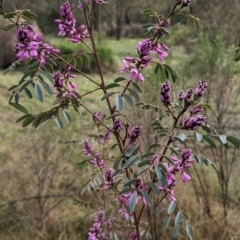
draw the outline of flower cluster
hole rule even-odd
[[[71,67],[69,66],[64,68],[63,68],[61,72],[59,71],[56,72],[53,76],[54,81],[54,85],[53,85],[55,89],[53,92],[53,93],[57,94],[57,98],[66,97],[74,97],[77,89],[77,85],[69,80],[69,78],[74,78],[77,76],[70,73]]]
[[[52,53],[59,53],[60,51],[47,44],[42,42],[42,36],[35,32],[32,26],[30,25],[26,25],[28,26],[20,26],[17,31],[17,37],[20,42],[21,43],[18,43],[14,44],[14,50],[19,60],[21,61],[25,59],[36,59],[40,62],[40,66],[44,66],[46,63],[46,58],[48,58],[51,54]]]
[[[171,87],[170,82],[165,82],[161,84],[160,91],[160,97],[161,101],[165,104],[169,104],[171,101]]]
[[[100,154],[98,151],[94,151],[90,143],[86,140],[85,139],[84,144],[83,154],[89,157],[93,157],[94,158],[90,160],[90,163],[94,165],[95,167],[99,167],[101,169],[105,167],[105,163]]]
[[[161,44],[153,42],[153,40],[151,39],[146,39],[144,40],[139,42],[137,46],[137,50],[139,57],[140,58],[126,57],[124,58],[122,62],[123,66],[120,70],[120,72],[130,71],[130,76],[131,80],[134,80],[138,77],[139,81],[144,82],[145,80],[143,76],[139,71],[139,69],[143,69],[147,67],[151,62],[153,58],[149,55],[152,53],[156,53],[160,61],[164,61],[164,60],[168,55],[167,50],[168,52],[168,47],[162,43]],[[133,65],[129,65],[129,63],[135,64]]]
[[[113,169],[107,169],[105,173],[105,177],[104,190],[108,190],[110,188],[114,185],[115,181],[113,177],[114,171]]]
[[[208,85],[206,81],[199,81],[199,86],[195,89],[194,94],[194,99],[196,99],[202,97],[204,94]]]
[[[190,116],[185,118],[181,118],[180,121],[180,127],[184,129],[195,130],[199,128],[201,126],[206,123],[207,117],[203,115],[198,115],[196,116]]]
[[[109,238],[104,230],[106,226],[111,226],[114,220],[115,219],[111,219],[107,221],[105,219],[105,215],[104,211],[100,211],[96,217],[95,216],[94,222],[91,228],[89,229],[88,234],[88,240],[94,240],[102,239],[104,240]]]
[[[174,189],[173,189],[176,185],[176,174],[179,172],[183,173],[182,174],[182,179],[183,183],[184,183],[188,182],[191,178],[184,170],[190,168],[193,162],[194,162],[194,158],[192,158],[192,151],[189,149],[184,149],[183,151],[182,149],[182,154],[180,159],[174,156],[171,156],[171,159],[174,165],[169,167],[168,164],[164,163],[163,164],[166,170],[166,174],[165,175],[168,186],[159,186],[159,190],[164,192],[168,194],[169,200],[170,201],[176,201],[174,194]]]
[[[130,203],[130,198],[132,193],[130,192],[126,193],[124,193],[120,195],[118,195],[115,199],[115,200],[118,204],[119,205],[118,208],[118,213],[122,216],[128,221],[132,219],[133,219],[133,215],[128,213],[127,209],[126,211],[126,205],[127,207]]]
[[[194,106],[189,109],[190,115],[193,115],[204,111],[204,109],[203,105],[199,104],[199,105]]]
[[[130,138],[132,142],[136,141],[137,138],[141,135],[142,131],[141,129],[143,129],[139,126],[134,126],[129,134],[129,138]]]
[[[99,139],[99,144],[103,145],[107,143],[108,145],[109,143],[110,138],[111,140],[112,134],[111,136],[111,131],[112,130],[108,129],[107,130],[103,136]]]
[[[153,154],[151,157],[150,162],[151,166],[152,165],[158,166],[158,155],[157,154]]]
[[[61,19],[56,19],[55,22],[59,24],[59,34],[60,36],[64,36],[68,34],[71,41],[71,42],[76,43],[82,42],[85,38],[89,38],[90,36],[87,29],[86,29],[85,25],[81,25],[78,27],[76,27],[76,20],[72,12],[71,7],[69,2],[67,0],[67,2],[61,5],[60,8],[60,13]]]
[[[116,118],[114,121],[113,126],[113,128],[116,133],[120,133],[121,129],[123,128],[122,123],[120,118]]]

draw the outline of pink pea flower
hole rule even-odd
[[[191,178],[188,174],[183,171],[182,174],[182,179],[183,183],[184,183],[188,182]]]

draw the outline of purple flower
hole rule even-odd
[[[136,230],[135,230],[129,234],[128,239],[131,240],[138,240],[138,238]]]
[[[150,164],[153,165],[158,166],[158,154],[153,154],[150,160]]]
[[[105,167],[105,163],[101,156],[100,155],[100,154],[97,150],[94,155],[94,157],[91,161],[90,159],[90,163],[92,163],[95,167],[99,167],[101,169]]]
[[[107,129],[106,133],[105,133],[101,139],[99,140],[99,144],[103,144],[103,146],[106,142],[108,145],[110,138],[111,140],[111,130]]]
[[[182,150],[182,160],[184,161],[188,159],[192,154],[192,153],[191,149],[186,149]]]
[[[80,25],[76,30],[76,20],[72,12],[71,7],[69,2],[67,0],[67,2],[61,5],[60,8],[60,14],[62,19],[56,19],[55,21],[58,25],[59,23],[59,34],[57,35],[64,36],[68,34],[71,41],[71,42],[76,43],[82,42],[85,38],[89,38],[90,36],[87,29],[86,29],[85,25]],[[79,8],[83,8],[83,6],[81,2],[79,0],[79,4],[78,6]]]
[[[113,169],[107,169],[105,173],[105,180],[106,180],[104,184],[104,190],[106,190],[110,188],[112,187],[110,186],[113,186],[115,182],[113,177],[114,171]]]
[[[93,151],[91,144],[90,144],[87,139],[86,141],[85,139],[84,144],[83,154],[87,156],[91,156]]]
[[[204,111],[204,109],[203,105],[197,105],[195,106],[194,106],[189,109],[191,117],[193,115]]]
[[[101,111],[97,111],[93,112],[93,117],[92,115],[94,123],[99,126],[100,125],[100,121],[103,120],[104,116],[102,115]]]
[[[26,25],[28,26],[20,26],[17,31],[17,36],[18,40],[22,43],[18,43],[14,44],[14,50],[17,56],[20,61],[26,59],[36,59],[40,62],[40,66],[44,66],[46,62],[46,58],[50,56],[52,52],[53,53],[57,53],[61,51],[55,49],[47,44],[42,43],[42,36],[36,33],[31,25]]]
[[[190,5],[191,0],[183,0],[182,7],[186,7]]]
[[[63,97],[75,97],[75,94],[77,90],[77,85],[74,83],[69,81],[68,82],[69,78],[74,78],[77,76],[70,73],[71,68],[72,67],[68,66],[62,69],[62,73],[59,71],[55,73],[53,77],[54,79],[54,85],[55,89],[53,92],[53,93],[57,93],[57,96],[58,98]]]
[[[185,102],[188,103],[191,99],[193,93],[193,89],[189,89],[185,97]]]
[[[171,87],[170,82],[166,82],[162,83],[160,90],[160,97],[161,101],[165,104],[169,104],[171,101]]]
[[[107,235],[104,230],[106,227],[112,225],[114,219],[109,219],[111,220],[106,221],[105,217],[105,213],[102,211],[101,210],[95,218],[94,217],[94,222],[91,228],[89,229],[88,234],[88,240],[99,240],[101,239],[106,240],[108,239]]]
[[[181,101],[185,99],[185,94],[183,90],[180,90],[179,93],[178,97],[179,101]]]
[[[188,174],[183,171],[182,174],[182,179],[183,183],[185,183],[190,180],[191,180],[191,178]]]
[[[180,126],[184,129],[196,130],[197,129],[202,125],[205,124],[207,119],[206,116],[200,115],[196,115],[198,116],[189,117],[180,119]]]
[[[163,163],[163,164],[167,171],[166,175],[166,179],[169,186],[170,184],[172,187],[176,184],[175,183],[176,178],[174,172],[173,174],[174,170],[174,167],[168,167],[168,164],[167,163]]]
[[[206,89],[208,85],[206,81],[199,81],[199,85],[194,91],[194,97],[195,99],[200,98],[204,94]]]
[[[144,82],[145,80],[143,76],[137,69],[133,68],[130,70],[130,77],[133,81],[134,80],[137,78],[140,80],[138,81]]]
[[[122,123],[120,118],[116,118],[114,121],[113,126],[113,128],[116,133],[120,133],[120,132],[122,128]]]
[[[142,131],[141,129],[143,129],[139,126],[134,126],[131,131],[129,135],[129,137],[130,137],[132,141],[134,141],[141,135]]]

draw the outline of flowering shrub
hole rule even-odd
[[[177,0],[168,16],[164,17],[151,9],[145,9],[145,14],[156,18],[156,23],[143,25],[149,37],[139,42],[136,47],[138,57],[126,56],[122,61],[120,72],[130,72],[129,80],[122,77],[115,79],[113,83],[106,85],[102,71],[92,29],[94,20],[94,10],[107,2],[100,0],[79,1],[78,9],[85,17],[86,22],[77,26],[69,1],[64,3],[60,6],[60,18],[54,21],[59,25],[59,36],[65,36],[73,43],[80,43],[85,45],[94,56],[98,69],[101,82],[97,82],[81,71],[82,67],[87,61],[89,53],[80,50],[68,55],[61,56],[58,50],[43,42],[42,37],[36,33],[28,21],[19,23],[20,18],[28,20],[34,19],[36,15],[28,10],[5,13],[2,4],[0,8],[3,17],[9,19],[10,23],[4,27],[6,31],[16,26],[18,42],[13,47],[20,62],[25,59],[30,59],[29,65],[19,83],[8,90],[12,91],[9,104],[25,114],[17,120],[24,127],[31,124],[38,129],[48,122],[54,120],[59,128],[63,127],[61,115],[70,123],[71,119],[67,110],[72,107],[78,114],[80,106],[92,116],[92,122],[98,130],[98,150],[92,145],[89,137],[84,136],[82,142],[84,155],[97,171],[97,176],[93,177],[83,189],[82,194],[87,190],[102,199],[98,206],[98,210],[88,234],[88,240],[105,239],[150,239],[151,220],[166,198],[169,205],[165,210],[168,215],[163,224],[166,229],[171,219],[175,219],[172,234],[175,238],[182,227],[190,239],[194,238],[193,230],[187,215],[177,203],[177,197],[173,191],[178,183],[178,174],[184,184],[191,180],[191,166],[196,162],[216,167],[210,159],[194,155],[191,149],[184,147],[183,143],[187,138],[196,137],[198,141],[206,140],[212,146],[215,140],[219,140],[225,147],[230,141],[235,147],[240,148],[240,140],[234,137],[228,137],[221,131],[210,127],[207,123],[207,119],[203,112],[210,108],[208,104],[201,102],[201,98],[207,90],[207,82],[200,80],[199,85],[186,91],[180,90],[178,96],[173,96],[171,82],[167,81],[161,84],[159,95],[160,106],[151,105],[140,101],[141,88],[136,80],[142,83],[148,80],[144,78],[144,70],[151,64],[155,65],[155,73],[161,71],[165,74],[166,80],[171,78],[174,83],[177,79],[177,73],[168,65],[164,63],[168,55],[169,48],[162,41],[163,37],[169,35],[170,17],[181,13],[185,19],[199,23],[199,19],[189,14],[185,14],[182,10],[190,5],[190,0]],[[123,113],[124,103],[134,106],[133,97],[138,102],[134,105],[146,109],[151,109],[159,114],[159,118],[152,122],[153,129],[159,137],[157,141],[148,147],[147,153],[141,151],[141,135],[148,134],[142,127],[135,124]],[[28,97],[32,98],[32,94],[28,89],[29,85],[33,87],[37,100],[43,102],[42,86],[50,95],[55,94],[56,98],[52,109],[38,114],[32,114],[23,106],[19,102],[19,95],[24,91]],[[105,101],[109,111],[104,113],[90,109],[84,102],[85,96],[96,91],[103,91],[101,101]],[[72,80],[77,76],[71,72],[78,73],[96,85],[96,89],[92,89],[81,95],[77,92],[77,85]],[[103,154],[103,147],[111,152],[115,150],[114,155],[109,157],[114,161],[112,165],[108,164]],[[150,214],[150,220],[146,225],[143,220],[144,212],[148,210]],[[165,125],[163,118],[169,118]],[[49,80],[49,84],[44,79]]]

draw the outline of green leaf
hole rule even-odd
[[[153,206],[152,205],[152,202],[150,197],[148,193],[146,191],[142,190],[142,195],[145,199],[149,207]]]
[[[75,105],[73,105],[74,110],[80,115],[81,115],[81,113],[80,108]]]
[[[138,176],[142,173],[148,169],[149,169],[149,165],[145,165],[141,167],[140,167],[135,175]]]
[[[118,157],[117,158],[114,162],[113,167],[114,170],[118,169],[120,164],[123,159],[123,155],[121,155]]]
[[[33,20],[37,18],[37,15],[34,13],[28,10],[24,10],[23,12],[23,16],[27,17],[29,19],[33,19]]]
[[[19,85],[14,85],[7,90],[10,91],[14,89],[19,87]]]
[[[106,118],[105,120],[107,120],[111,118],[113,118],[117,116],[121,116],[123,114],[119,113],[116,113]]]
[[[211,137],[207,135],[203,135],[203,139],[209,143],[211,147],[216,148],[216,144],[215,143]]]
[[[102,101],[106,99],[115,94],[115,92],[111,92],[106,94],[101,98],[101,102]]]
[[[202,157],[195,155],[194,156],[195,158],[200,165],[203,165],[203,161]]]
[[[132,213],[133,213],[135,209],[137,196],[137,192],[136,192],[132,193],[132,194],[129,201],[129,212]]]
[[[133,146],[132,146],[128,149],[125,151],[124,155],[127,157],[129,157],[133,155],[135,148],[134,144]]]
[[[165,64],[164,63],[165,70],[167,70],[171,75],[173,83],[175,83],[178,78],[177,74],[169,65]]]
[[[226,135],[222,135],[224,134],[220,135],[219,134],[219,138],[222,143],[222,144],[226,144],[227,143],[227,139]]]
[[[123,167],[124,168],[128,168],[135,164],[139,161],[140,161],[140,158],[136,155],[131,156],[129,159],[127,159]]]
[[[10,12],[6,14],[2,17],[5,18],[14,18],[17,14],[17,12]]]
[[[162,178],[162,172],[158,166],[155,166],[155,170],[158,180],[161,180]]]
[[[180,225],[175,225],[172,231],[172,237],[175,238],[176,238],[178,234],[180,229]]]
[[[169,216],[164,220],[163,225],[163,229],[167,229],[168,226],[170,222],[171,218],[171,216]]]
[[[24,88],[24,91],[26,95],[29,99],[32,99],[32,94],[28,88]]]
[[[170,205],[169,203],[168,211],[167,211],[170,216],[174,211],[175,211],[176,207],[177,206],[175,201],[171,201]]]
[[[160,197],[160,193],[158,189],[154,183],[149,181],[148,180],[148,184],[155,194],[159,197]]]
[[[13,23],[9,23],[5,25],[2,29],[6,31],[7,31],[13,28],[14,26],[15,28],[15,24]]]
[[[130,88],[126,89],[133,95],[136,100],[140,101],[140,98],[136,91]]]
[[[138,179],[140,178],[135,178],[130,180],[124,184],[124,187],[128,186],[140,180]]]
[[[240,139],[237,138],[233,136],[227,136],[227,141],[228,141],[232,144],[237,148],[239,149],[240,147]]]
[[[120,111],[123,109],[123,102],[122,98],[118,93],[116,96],[116,108],[119,112]]]
[[[33,116],[30,116],[23,121],[22,126],[23,127],[27,127],[25,126],[29,125],[33,120],[34,122],[35,116],[31,115]]]
[[[109,221],[108,220],[111,214],[112,210],[111,208],[109,209],[108,209],[105,215],[105,221]]]
[[[141,161],[138,165],[140,167],[144,166],[145,165],[149,165],[150,161],[151,160],[143,160],[145,161]]]
[[[63,124],[60,118],[58,116],[57,118],[56,116],[55,121],[57,125],[60,129],[63,129]]]
[[[38,84],[35,84],[34,90],[36,97],[38,100],[38,101],[43,102],[43,96],[42,91]]]
[[[17,93],[14,95],[15,99],[15,103],[17,103],[18,105],[19,101],[19,97],[20,99],[19,93]]]
[[[28,114],[28,112],[26,108],[19,104],[15,103],[9,103],[9,104],[17,109],[22,112],[26,114]]]
[[[209,133],[211,132],[211,128],[207,125],[202,125],[202,127],[201,125],[202,129]]]
[[[32,70],[36,70],[39,66],[39,62],[36,60],[31,60],[30,64],[28,65],[26,71],[32,71],[35,72]]]
[[[49,72],[45,71],[43,71],[43,73],[47,78],[51,84],[54,84],[54,80],[52,76]]]
[[[151,156],[155,154],[155,152],[148,152],[143,155],[140,157],[145,158]]]
[[[38,75],[38,77],[40,81],[40,82],[47,92],[51,95],[52,95],[52,90],[50,86],[45,82],[41,75]]]
[[[45,116],[46,118],[47,113],[45,112],[43,112],[39,114],[35,117],[35,119],[32,124],[33,127],[34,125],[35,129],[38,125],[39,127],[39,123],[40,125],[41,123],[44,118]]]
[[[183,143],[187,138],[188,137],[184,134],[182,133],[176,137],[174,138],[176,139],[181,143]]]
[[[17,119],[15,123],[17,123],[25,119],[26,118],[30,117],[28,116],[34,116],[31,114],[28,114],[24,115],[18,119]]]
[[[112,150],[119,145],[117,142],[115,145],[114,143],[111,147],[111,151]]]
[[[32,80],[28,80],[24,82],[21,86],[20,91],[19,89],[20,92],[24,89],[31,83],[34,81]]]
[[[76,68],[80,70],[82,69],[83,62],[81,57],[79,56],[77,56],[76,59]]]
[[[175,226],[179,225],[182,221],[183,216],[182,211],[179,211],[176,216],[175,221]]]
[[[142,92],[142,91],[140,87],[139,87],[137,83],[133,82],[131,83],[141,94]]]
[[[186,224],[186,231],[188,237],[190,234],[190,228],[191,226],[189,221],[187,219]]]
[[[70,123],[71,122],[71,118],[69,114],[67,113],[69,112],[63,111],[63,114],[67,122]]]
[[[179,148],[169,147],[169,148],[172,152],[173,153],[177,155],[178,157],[180,155],[179,150]]]
[[[196,137],[199,142],[201,142],[203,138],[203,135],[197,132],[196,133]]]
[[[127,94],[123,93],[122,95],[131,106],[133,106],[133,101],[132,100]]]
[[[161,146],[160,144],[156,143],[155,144],[151,144],[148,148],[149,149],[155,148]]]
[[[112,83],[110,84],[109,84],[104,88],[108,89],[115,88],[115,87],[119,87],[120,85],[116,83]]]
[[[119,77],[114,80],[115,83],[120,82],[126,80],[126,79],[122,77]]]

